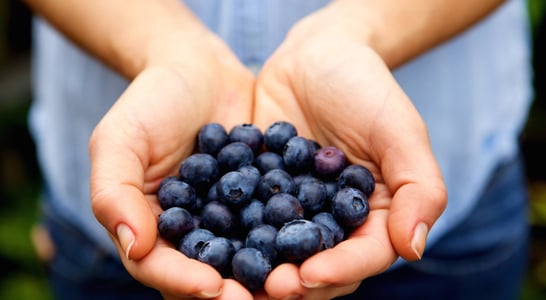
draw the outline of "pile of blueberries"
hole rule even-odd
[[[263,132],[255,125],[246,123],[234,126],[229,132],[219,123],[209,123],[202,127],[198,133],[196,151],[180,164],[178,175],[165,178],[161,183],[157,193],[158,201],[163,211],[159,216],[158,229],[161,236],[170,242],[188,257],[211,265],[225,278],[234,278],[248,289],[254,291],[262,288],[266,278],[276,265],[286,262],[298,264],[319,251],[333,247],[345,239],[352,230],[365,222],[369,213],[368,199],[374,190],[376,182],[370,171],[363,166],[349,163],[344,153],[338,148],[331,146],[322,147],[315,141],[299,136],[293,124],[285,121],[279,121],[272,124]]]

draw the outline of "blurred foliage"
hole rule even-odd
[[[546,1],[542,0],[528,0],[528,9],[532,27],[535,30],[539,25],[542,19],[544,13],[546,9]]]

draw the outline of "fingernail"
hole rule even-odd
[[[202,291],[196,294],[195,296],[199,298],[213,298],[217,297],[222,293],[222,289],[220,289],[220,290],[212,292],[208,291]]]
[[[415,228],[413,237],[411,243],[411,247],[414,253],[417,255],[418,259],[421,259],[425,248],[427,236],[428,234],[428,226],[423,222],[419,222]]]
[[[127,259],[130,259],[129,256],[131,249],[134,244],[135,240],[135,236],[131,230],[127,225],[122,223],[118,225],[117,230],[117,234],[118,240],[124,252]]]
[[[302,281],[301,280],[301,284],[305,287],[311,289],[317,288],[321,288],[327,286],[327,284],[319,282],[314,283],[310,283]]]

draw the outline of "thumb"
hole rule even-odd
[[[380,161],[382,176],[393,196],[389,211],[388,228],[392,243],[398,254],[406,260],[413,260],[421,258],[425,248],[428,233],[447,205],[447,192],[440,169],[434,157],[428,136],[428,132],[424,123],[417,117],[411,123],[411,127],[408,123],[395,125],[391,135],[385,134],[382,143],[388,144],[387,151],[383,151]],[[396,132],[405,132],[402,135]],[[407,111],[412,107],[406,107]]]
[[[89,148],[91,163],[91,172],[90,183],[92,208],[96,218],[119,244],[125,257],[129,259],[138,260],[147,254],[152,248],[156,241],[157,221],[151,205],[146,199],[143,192],[144,186],[144,176],[145,162],[123,142],[127,138],[120,136],[124,130],[108,130],[104,123],[98,126],[90,139]],[[132,142],[141,140],[137,138]]]

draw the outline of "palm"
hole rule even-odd
[[[221,278],[212,268],[187,258],[164,241],[156,238],[156,219],[161,211],[154,196],[159,182],[167,176],[175,174],[182,159],[193,151],[196,133],[201,126],[209,122],[219,122],[227,126],[250,119],[251,101],[250,97],[253,85],[253,78],[249,73],[242,71],[238,79],[230,84],[220,80],[223,84],[215,86],[206,85],[205,94],[199,93],[199,88],[191,89],[192,85],[170,69],[157,68],[143,72],[130,86],[99,124],[96,129],[90,145],[92,159],[100,163],[94,164],[91,181],[94,211],[106,228],[116,228],[118,222],[130,224],[134,232],[139,232],[138,243],[133,246],[128,260],[119,245],[120,255],[126,267],[135,278],[162,291],[166,298],[176,294],[193,294],[208,286],[220,284]],[[242,287],[226,280],[224,296],[229,297],[230,289],[240,298],[241,293],[246,293]],[[192,269],[191,279],[183,274],[186,269]]]
[[[322,252],[305,262],[299,270],[289,266],[278,267],[271,275],[266,285],[267,290],[274,298],[286,296],[286,278],[294,277],[293,292],[305,294],[311,299],[318,296],[316,292],[302,291],[299,281],[329,283],[338,287],[317,292],[325,298],[349,292],[360,280],[385,270],[396,258],[399,252],[414,260],[414,254],[400,251],[400,241],[397,249],[391,240],[389,230],[391,214],[397,214],[397,209],[390,210],[394,195],[419,171],[410,157],[396,157],[406,152],[403,147],[414,146],[416,160],[430,153],[425,127],[411,103],[398,86],[381,60],[372,50],[357,44],[340,46],[334,45],[318,48],[301,50],[292,57],[293,52],[281,48],[264,67],[257,84],[254,116],[256,124],[263,126],[277,119],[285,119],[294,123],[302,135],[316,140],[323,145],[335,145],[344,151],[352,162],[364,165],[372,171],[377,181],[376,189],[370,200],[371,210],[368,221],[353,234],[350,239],[331,250]],[[441,181],[435,165],[423,159],[436,181]],[[359,261],[347,260],[346,257],[354,257]],[[402,193],[398,197],[409,196]],[[407,233],[398,233],[403,236]]]

